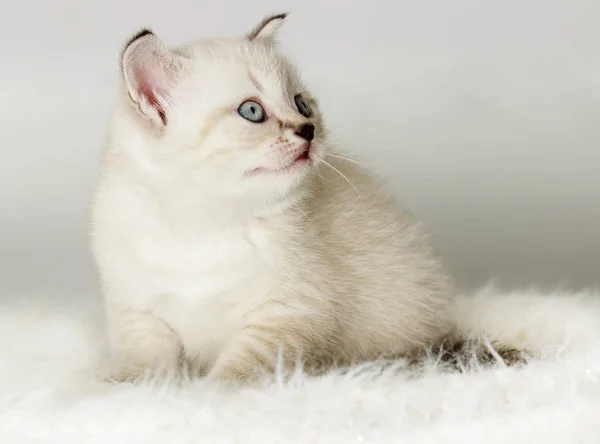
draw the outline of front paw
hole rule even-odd
[[[177,380],[180,376],[180,372],[174,367],[143,365],[136,365],[129,363],[111,363],[106,371],[104,371],[101,378],[103,382],[114,383],[137,383],[159,379],[164,380]]]
[[[117,370],[112,370],[104,374],[101,378],[103,382],[110,383],[136,383],[144,379],[144,372],[135,370],[123,369],[119,369]]]
[[[254,367],[246,363],[241,363],[216,364],[206,376],[206,380],[212,383],[222,386],[235,388],[252,385],[259,382],[267,379],[269,374],[264,368],[258,367]]]
[[[238,368],[234,366],[224,366],[226,367],[213,368],[206,377],[207,381],[223,386],[237,387],[245,385],[252,380],[252,373],[244,369]]]

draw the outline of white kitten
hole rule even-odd
[[[201,41],[171,51],[150,31],[142,31],[127,44],[122,56],[122,87],[113,116],[93,212],[93,249],[104,287],[112,362],[112,377],[119,380],[135,379],[147,370],[179,371],[185,362],[197,373],[222,381],[246,381],[262,368],[273,370],[278,358],[293,366],[299,356],[308,367],[332,361],[342,365],[383,356],[403,356],[437,342],[451,331],[448,280],[418,224],[402,211],[377,180],[355,164],[329,153],[324,125],[318,104],[288,61],[276,50],[275,35],[285,16],[270,16],[246,37]]]

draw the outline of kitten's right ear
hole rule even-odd
[[[145,29],[136,34],[128,41],[123,50],[121,60],[122,74],[130,99],[137,108],[138,113],[144,118],[149,119],[160,128],[167,125],[169,112],[172,105],[172,92],[177,83],[181,78],[191,67],[191,61],[169,50],[151,30]]]
[[[266,17],[247,35],[247,39],[251,41],[260,40],[270,41],[274,41],[276,37],[278,32],[282,25],[285,19],[289,14],[287,13],[283,13],[281,14],[276,14]]]

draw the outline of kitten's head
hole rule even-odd
[[[323,157],[325,131],[318,105],[286,58],[276,50],[276,35],[286,15],[275,15],[264,20],[244,37],[200,41],[172,50],[166,47],[155,34],[147,30],[140,32],[127,43],[122,56],[124,118],[121,124],[130,138],[139,142],[129,144],[135,159],[164,179],[191,187],[218,198],[234,197],[260,201],[273,201],[285,196],[302,184]]]

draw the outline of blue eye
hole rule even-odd
[[[301,95],[295,95],[294,100],[299,112],[305,117],[309,118],[312,114],[312,111],[310,106],[307,101],[300,96]]]
[[[249,121],[255,123],[259,123],[265,121],[265,113],[261,105],[254,101],[249,100],[244,102],[239,106],[238,110],[238,114]]]

